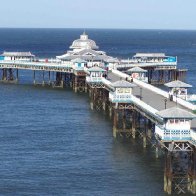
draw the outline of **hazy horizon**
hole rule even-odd
[[[149,29],[149,31],[153,30],[158,31],[158,30],[167,31],[196,31],[196,29],[158,29],[154,28],[150,29],[134,28],[104,28],[98,27],[100,28],[92,27],[94,28],[88,27],[90,28],[85,28],[85,29],[81,27],[0,27],[0,29],[79,29],[83,31],[88,30],[96,29],[99,30],[144,30],[148,31]]]

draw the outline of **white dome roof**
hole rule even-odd
[[[90,39],[88,39],[88,35],[85,34],[85,31],[80,37],[80,39],[75,40],[70,47],[72,49],[96,49],[100,48],[96,45],[95,41],[94,41]]]

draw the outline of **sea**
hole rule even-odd
[[[75,93],[70,89],[56,89],[31,85],[33,75],[27,71],[19,72],[20,84],[8,84],[0,83],[0,195],[21,196],[25,195],[56,196],[66,195],[71,196],[79,195],[86,196],[144,196],[164,196],[163,185],[164,156],[160,155],[159,159],[155,159],[155,150],[149,145],[143,150],[141,139],[131,139],[127,141],[114,139],[112,135],[112,122],[109,117],[101,112],[90,110],[88,94],[82,93]],[[151,30],[85,29],[91,40],[95,40],[100,49],[104,51],[109,55],[123,59],[131,58],[136,52],[163,52],[170,56],[178,56],[178,68],[188,69],[186,82],[195,86],[188,91],[196,94],[196,31],[168,30]],[[0,29],[0,54],[4,51],[30,51],[39,58],[49,59],[65,53],[74,40],[79,38],[84,29],[6,29]]]

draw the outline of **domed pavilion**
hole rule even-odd
[[[80,34],[80,39],[75,40],[70,47],[70,49],[75,49],[73,50],[82,49],[91,49],[96,50],[100,48],[96,45],[95,41],[92,40],[88,38],[88,35],[84,32],[81,36]]]
[[[68,50],[67,53],[64,54],[60,56],[57,56],[57,59],[61,60],[63,62],[72,62],[78,59],[88,62],[85,64],[89,67],[96,66],[105,67],[109,67],[119,63],[119,61],[118,59],[107,55],[106,52],[97,50],[100,48],[96,45],[96,42],[90,39],[89,39],[88,35],[84,32],[81,36],[80,34],[80,39],[75,39],[70,47],[72,50]]]

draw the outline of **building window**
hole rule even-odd
[[[171,121],[170,119],[170,124],[173,124],[174,122],[173,118]]]
[[[179,121],[178,119],[175,119],[175,122],[176,124],[180,122]]]
[[[119,93],[123,93],[123,89],[117,89],[118,94]]]
[[[130,93],[130,89],[125,89],[125,93]]]

